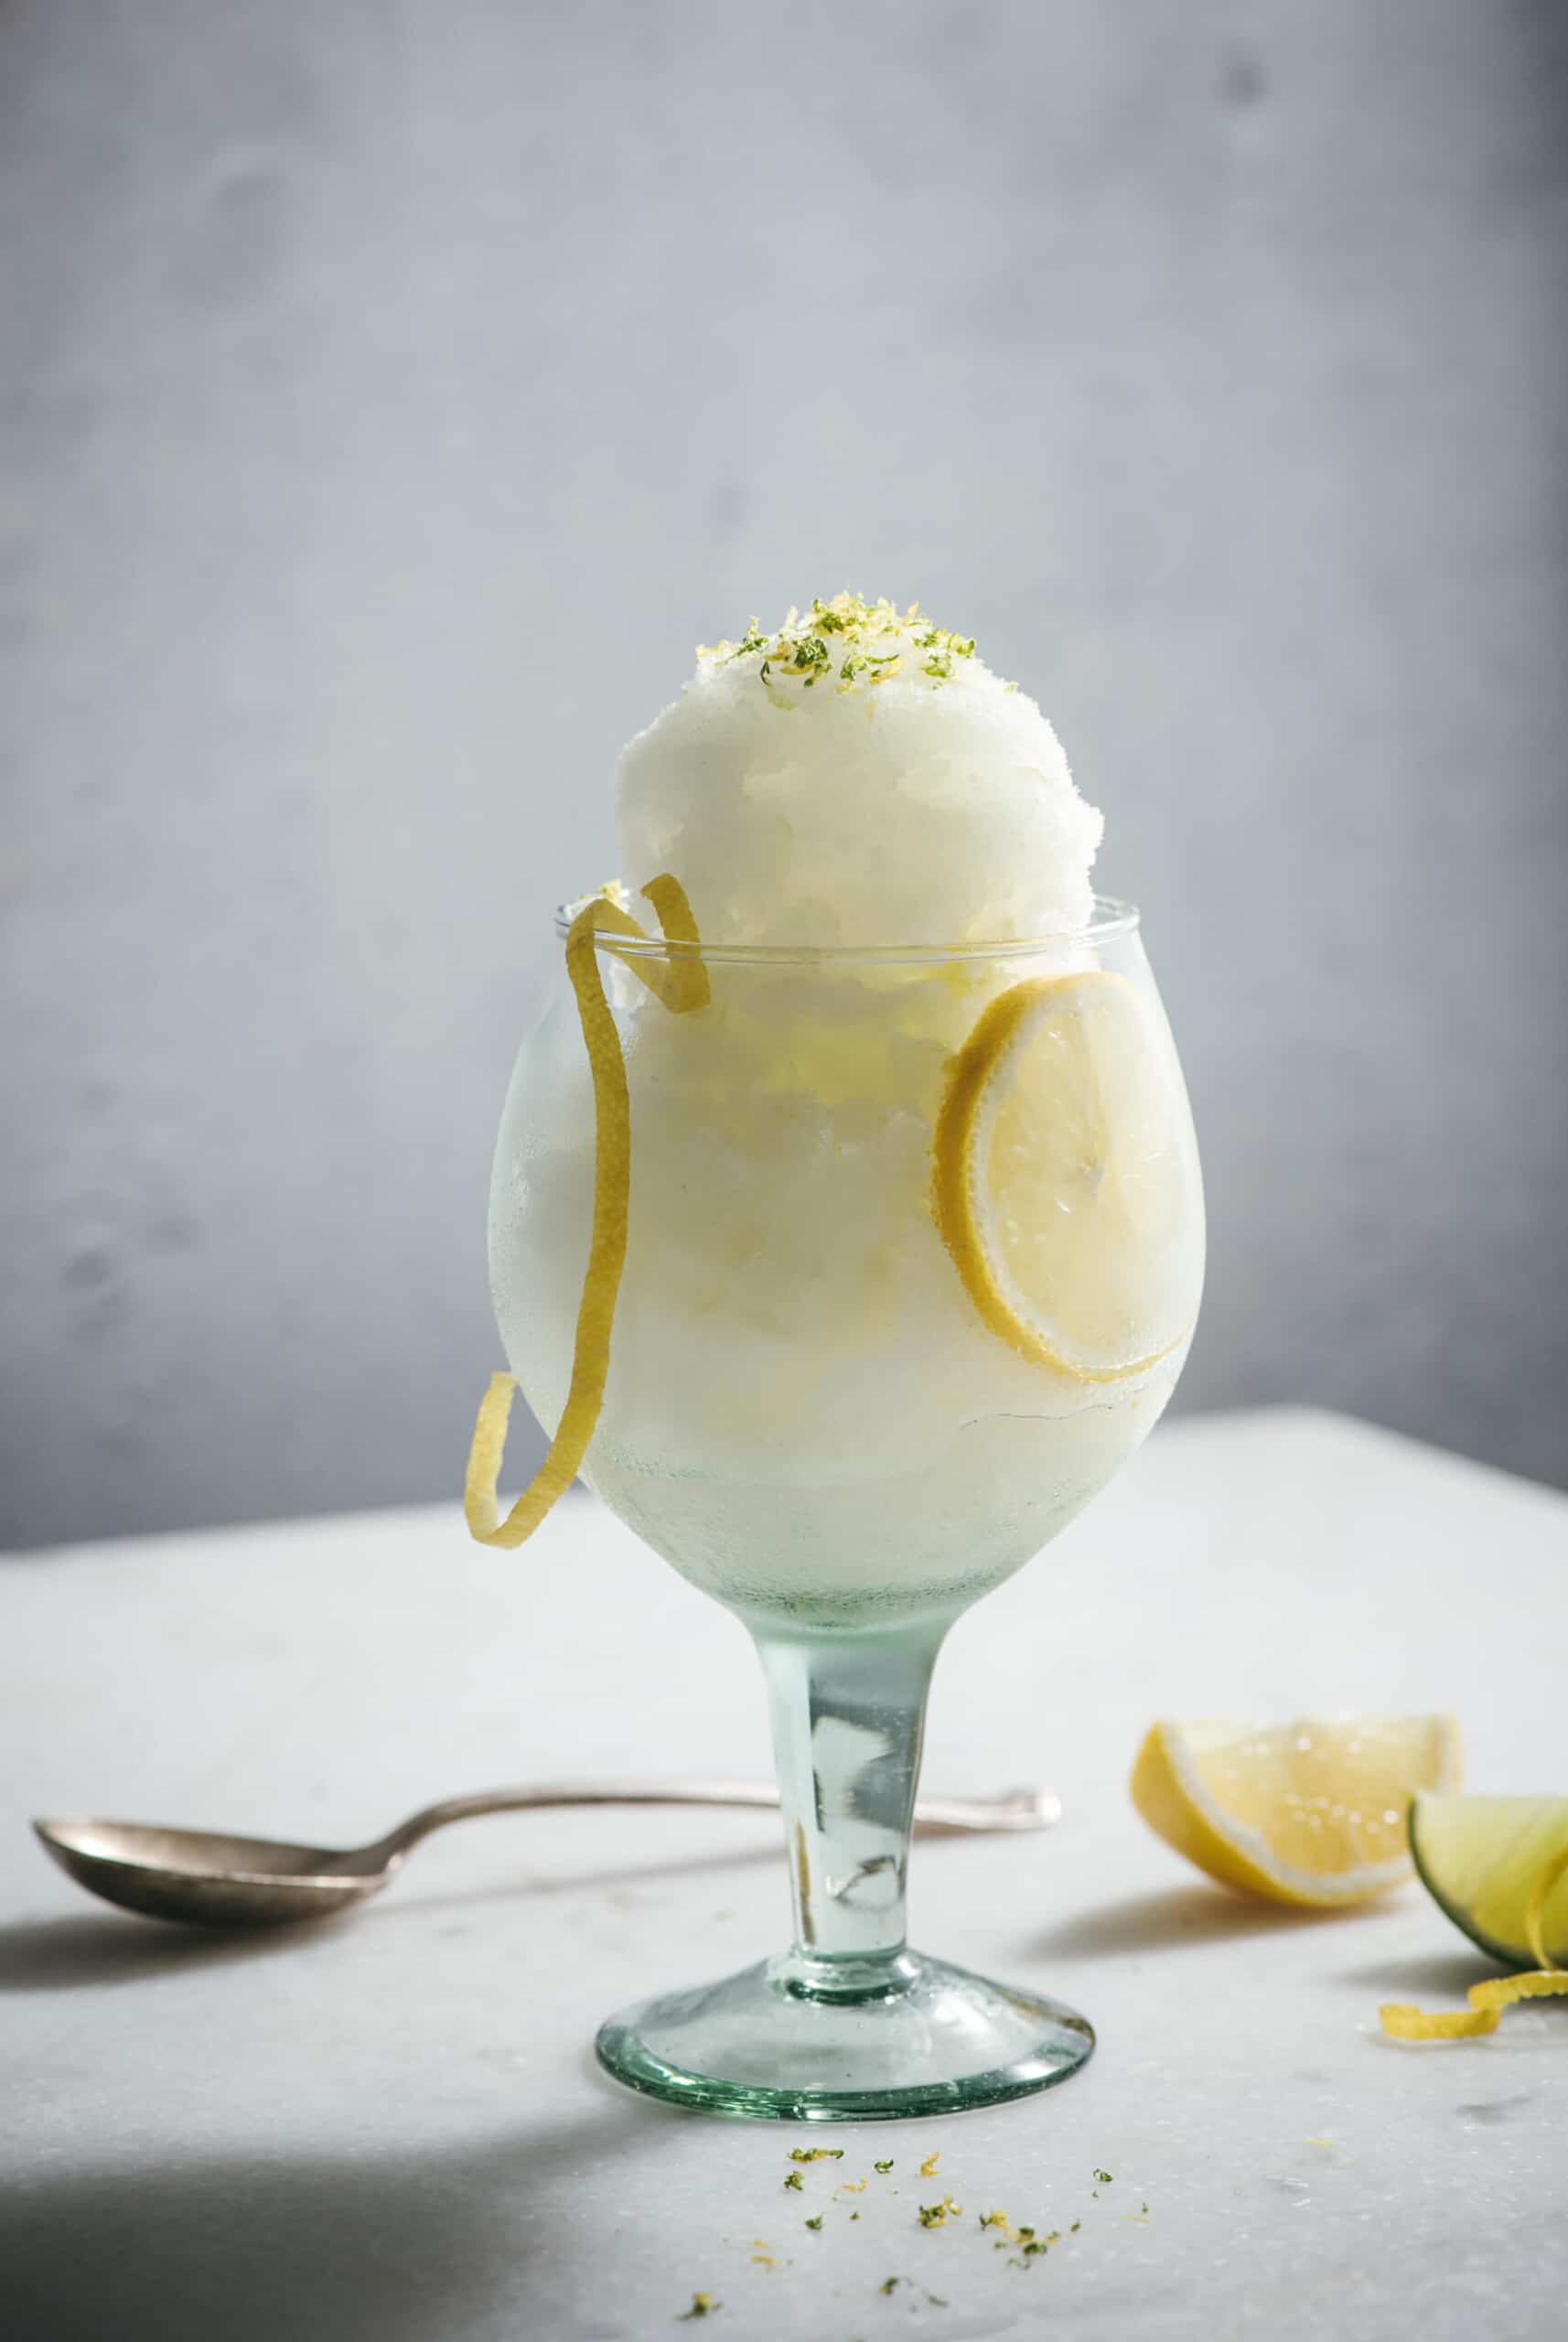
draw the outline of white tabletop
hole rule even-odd
[[[741,1629],[579,1497],[520,1555],[480,1552],[447,1508],[97,1546],[0,1566],[0,2332],[7,2342],[594,2342],[670,2334],[696,2290],[716,2299],[715,2342],[858,2342],[910,2330],[932,2342],[1061,2331],[1075,2337],[1344,2337],[1344,2342],[1522,2342],[1561,2334],[1568,2265],[1563,2171],[1568,2018],[1552,2004],[1510,2013],[1489,2041],[1412,2051],[1380,2036],[1381,1999],[1447,1999],[1487,1970],[1415,1886],[1361,1916],[1305,1920],[1233,1898],[1188,1870],[1137,1821],[1123,1784],[1141,1730],[1155,1714],[1453,1708],[1465,1722],[1473,1789],[1568,1790],[1559,1718],[1568,1673],[1568,1499],[1335,1417],[1280,1410],[1168,1427],[1049,1553],[960,1624],[937,1674],[925,1782],[960,1792],[1045,1778],[1064,1795],[1066,1821],[1042,1839],[925,1842],[912,1866],[915,1941],[1001,1977],[1056,1990],[1096,2022],[1098,2054],[1060,2090],[958,2119],[812,2132],[846,2154],[782,2187],[798,2130],[678,2114],[620,2091],[591,2062],[596,2020],[628,1999],[735,1968],[783,1940],[787,1894],[770,1816],[644,1812],[487,1819],[432,1841],[382,1899],[319,1931],[228,1944],[100,1909],[48,1866],[24,1825],[31,1812],[105,1813],[352,1842],[435,1795],[531,1777],[768,1769],[759,1678]],[[976,2216],[994,2206],[1067,2240],[1026,2268],[993,2250]],[[914,2208],[948,2190],[965,2218],[925,2232]]]

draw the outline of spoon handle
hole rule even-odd
[[[426,1836],[454,1822],[491,1813],[537,1809],[624,1805],[778,1808],[778,1788],[766,1782],[694,1778],[576,1785],[556,1784],[497,1789],[446,1799],[421,1810],[360,1854],[396,1860]],[[983,1799],[920,1798],[913,1812],[917,1827],[948,1831],[998,1832],[1040,1830],[1052,1826],[1060,1817],[1060,1800],[1048,1789],[1026,1788]]]

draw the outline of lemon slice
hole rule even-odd
[[[1123,977],[1094,971],[1030,979],[993,1001],[954,1060],[933,1137],[933,1202],[938,1226],[978,1313],[991,1330],[1026,1359],[1090,1381],[1113,1381],[1143,1370],[1182,1341],[1197,1316],[1202,1257],[1192,1232],[1197,1219],[1197,1173],[1184,1097],[1156,1012]]]
[[[596,1125],[595,1185],[589,1257],[579,1306],[568,1395],[553,1439],[539,1471],[503,1520],[499,1516],[497,1488],[516,1384],[510,1373],[493,1373],[477,1415],[465,1478],[465,1515],[471,1536],[483,1544],[514,1549],[532,1534],[575,1477],[597,1425],[608,1370],[614,1316],[626,1254],[631,1153],[629,1096],[619,1035],[606,995],[598,954],[600,931],[647,940],[646,929],[602,893],[587,901],[573,919],[566,942],[566,968],[577,1003],[593,1085]],[[707,971],[693,951],[677,950],[650,958],[628,954],[624,962],[671,1014],[703,1007],[710,998]],[[690,905],[679,880],[664,873],[641,890],[655,910],[667,944],[693,947],[700,941]]]
[[[1467,1797],[1424,1794],[1414,1799],[1409,1818],[1409,1841],[1417,1873],[1444,1914],[1484,1951],[1512,1967],[1568,1968],[1568,1797]]]
[[[1149,1729],[1130,1780],[1132,1798],[1144,1820],[1173,1847],[1217,1879],[1279,1902],[1315,1906],[1351,1905],[1384,1891],[1410,1875],[1405,1815],[1414,1793],[1455,1787],[1460,1767],[1458,1726],[1451,1716],[1304,1718],[1272,1727],[1218,1721],[1160,1721]]]

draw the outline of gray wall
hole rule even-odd
[[[1004,0],[755,9],[699,0],[542,6],[517,0],[14,3],[0,13],[5,770],[4,1518],[10,1543],[433,1496],[457,1486],[472,1402],[493,1359],[481,1232],[490,1135],[556,898],[607,873],[612,757],[684,673],[693,641],[841,583],[920,598],[1044,699],[1108,825],[1104,883],[1140,897],[1196,1093],[1213,1207],[1213,1281],[1186,1404],[1316,1397],[1540,1476],[1564,1477],[1564,859],[1565,12],[1549,0]]]

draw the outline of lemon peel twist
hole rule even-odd
[[[606,995],[598,955],[601,932],[648,941],[648,933],[630,914],[601,894],[585,904],[572,920],[566,942],[566,968],[577,1004],[592,1080],[595,1108],[595,1183],[589,1256],[578,1311],[568,1397],[541,1469],[502,1520],[496,1494],[516,1385],[510,1372],[493,1373],[478,1411],[465,1477],[464,1510],[470,1535],[482,1544],[511,1550],[529,1539],[576,1477],[597,1423],[606,1387],[615,1310],[626,1255],[631,1153],[629,1095],[620,1038]],[[685,891],[671,874],[660,874],[640,891],[654,908],[664,941],[676,949],[653,958],[627,953],[624,962],[672,1015],[705,1006],[711,995],[707,972],[696,951],[701,940]]]
[[[1379,2011],[1383,2031],[1392,2038],[1417,2043],[1485,2036],[1496,2030],[1503,2009],[1522,2000],[1568,1994],[1568,1970],[1528,1971],[1508,1978],[1484,1981],[1469,1988],[1466,2011],[1424,2012],[1412,2004],[1384,2004]]]
[[[1568,1841],[1543,1866],[1530,1891],[1524,1916],[1524,1928],[1527,1942],[1540,1971],[1562,1972],[1546,1950],[1543,1933],[1544,1907],[1549,1896],[1568,1867]]]
[[[1525,2000],[1568,1995],[1568,1970],[1554,1965],[1547,1951],[1543,1936],[1543,1914],[1547,1896],[1568,1868],[1567,1842],[1543,1865],[1530,1891],[1524,1917],[1525,1934],[1538,1969],[1505,1978],[1486,1980],[1468,1988],[1466,2010],[1425,2012],[1411,2004],[1385,2004],[1379,2010],[1384,2034],[1398,2040],[1419,2042],[1478,2037],[1497,2030],[1503,2009]]]

